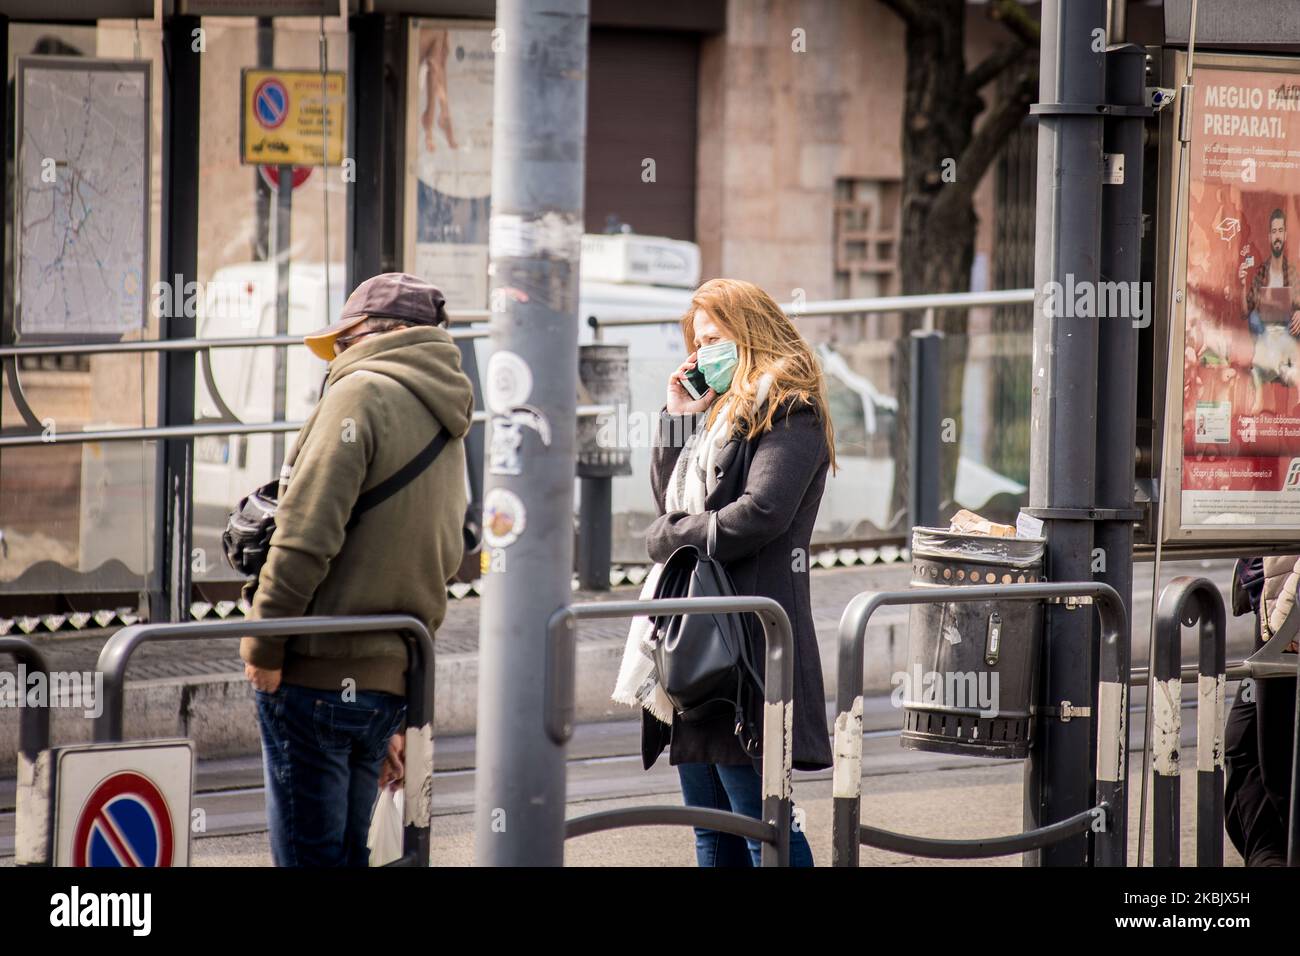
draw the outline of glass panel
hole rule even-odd
[[[127,341],[155,338],[158,321],[148,312],[146,291],[156,279],[160,200],[161,34],[147,21],[103,21],[96,27],[43,24],[11,24],[7,70],[15,110],[5,186],[10,192],[4,314],[0,343],[21,345],[48,342]],[[0,593],[118,592],[118,602],[136,603],[120,594],[145,590],[154,565],[152,542],[155,454],[152,442],[103,442],[0,449]],[[156,355],[30,356],[4,363],[0,424],[6,434],[65,434],[86,429],[134,427],[156,423],[157,356]]]
[[[274,113],[285,107],[277,89],[286,91],[291,108],[320,112],[320,19],[279,18],[267,29],[251,18],[205,18],[201,104],[198,335],[204,338],[303,334],[326,325],[339,314],[344,296],[346,188],[337,155],[329,168],[299,164],[284,178],[279,167],[243,163],[241,124],[243,83],[265,92],[265,108]],[[304,421],[319,397],[327,365],[300,346],[285,348],[216,349],[198,366],[195,402],[196,421]],[[194,488],[194,582],[229,582],[207,596],[231,598],[241,577],[224,563],[219,539],[228,513],[242,496],[275,476],[296,434],[205,437],[195,441]],[[347,35],[336,18],[325,18],[330,115],[342,117],[348,59]],[[287,217],[288,316],[277,316],[277,232],[281,217]],[[282,398],[277,401],[276,368],[282,360],[285,385]],[[282,178],[294,184],[284,200],[280,190]]]

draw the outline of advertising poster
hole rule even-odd
[[[407,127],[408,165],[406,198],[407,270],[441,287],[452,311],[487,308],[488,233],[490,208],[494,61],[493,25],[418,21],[411,28]]]
[[[1197,528],[1251,539],[1254,531],[1300,529],[1300,74],[1249,66],[1206,66],[1195,70],[1187,204],[1186,293],[1181,372],[1180,538],[1194,537]],[[1176,394],[1171,396],[1171,412],[1179,407]]]

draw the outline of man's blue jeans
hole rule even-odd
[[[371,814],[377,798],[379,773],[390,737],[399,729],[405,714],[405,698],[378,691],[356,691],[355,701],[344,701],[342,692],[282,684],[274,693],[256,692],[263,748],[266,800],[272,855],[276,866],[319,867],[368,865],[367,839]]]
[[[678,764],[685,805],[734,812],[762,820],[761,779],[752,765],[696,764]],[[762,844],[757,841],[706,829],[695,828],[697,862],[700,867],[756,867],[760,865]],[[813,867],[813,860],[810,847],[802,830],[792,828],[790,839],[790,866],[795,867]]]

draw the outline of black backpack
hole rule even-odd
[[[271,539],[275,529],[275,518],[278,505],[278,481],[271,481],[261,486],[240,501],[236,509],[229,515],[227,525],[222,535],[223,550],[229,566],[242,574],[256,578],[267,559]],[[346,529],[351,531],[359,522],[362,514],[386,500],[411,482],[432,464],[449,440],[449,432],[441,429],[428,445],[396,473],[360,495],[354,505]],[[467,549],[470,544],[471,522],[467,514],[464,532]]]

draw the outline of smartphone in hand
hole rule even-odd
[[[685,389],[695,401],[702,398],[709,388],[708,384],[703,375],[697,368],[691,368],[684,373],[681,380]]]

